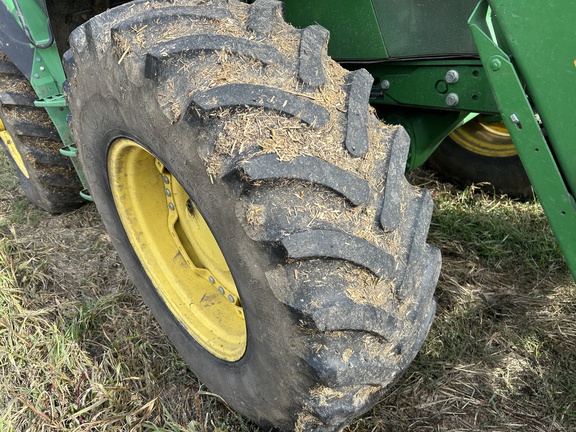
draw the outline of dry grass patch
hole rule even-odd
[[[166,338],[126,275],[99,220],[95,207],[91,204],[67,215],[51,216],[30,205],[22,194],[4,156],[0,160],[0,430],[29,431],[62,430],[71,431],[134,430],[157,431],[254,430],[247,421],[234,413],[197,381]]]
[[[127,277],[91,204],[69,215],[49,216],[27,204],[3,157],[0,164],[0,430],[33,430],[256,431],[257,427],[229,410],[219,399],[199,384],[162,333]],[[436,210],[429,240],[443,249],[444,268],[437,291],[438,313],[430,334],[414,364],[383,401],[345,430],[350,431],[571,431],[576,423],[576,289],[539,205],[532,203],[519,203],[469,190],[462,191],[437,182],[431,174],[421,171],[411,179],[430,188],[435,196]]]
[[[416,172],[412,180],[429,187],[435,197],[436,206],[429,241],[441,247],[444,261],[443,270],[437,290],[438,310],[431,332],[419,355],[403,379],[375,409],[349,430],[405,431],[476,431],[480,430],[525,431],[570,431],[576,421],[576,376],[575,372],[576,356],[576,288],[539,204],[514,202],[506,198],[490,196],[471,187],[463,191],[437,181],[430,173]]]

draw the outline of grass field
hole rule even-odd
[[[111,430],[178,431],[256,431],[257,427],[233,412],[195,378],[166,339],[128,279],[91,204],[69,215],[49,216],[27,203],[5,159],[0,158],[0,431]],[[374,409],[351,425],[347,431],[576,431],[576,288],[539,205],[489,196],[473,189],[460,190],[439,182],[429,173],[422,171],[412,174],[412,180],[431,189],[437,204],[429,240],[443,250],[444,265],[437,291],[438,313],[426,343],[406,375]]]

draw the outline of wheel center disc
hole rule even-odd
[[[117,139],[111,146],[108,158],[108,166],[111,190],[118,213],[131,244],[147,275],[170,311],[200,345],[218,358],[228,361],[238,361],[245,353],[247,336],[244,314],[239,295],[227,263],[211,230],[196,205],[173,175],[151,154],[137,143],[127,139]]]
[[[509,157],[517,155],[515,147],[506,127],[503,123],[487,123],[480,119],[475,118],[454,131],[449,135],[457,144],[471,152],[481,155],[491,157]]]

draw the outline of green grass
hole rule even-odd
[[[199,431],[256,431],[255,425],[236,414],[196,380],[157,325],[124,272],[91,204],[69,215],[49,216],[26,203],[5,160],[0,158],[0,431],[88,430]],[[462,191],[439,182],[428,172],[417,172],[412,179],[430,188],[437,204],[428,241],[442,248],[444,264],[436,295],[438,304],[436,321],[420,353],[404,377],[374,409],[348,427],[347,431],[571,431],[576,423],[576,288],[538,203],[519,203],[479,192],[473,188]]]

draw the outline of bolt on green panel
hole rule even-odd
[[[359,67],[364,66],[376,79],[376,84],[372,92],[372,101],[376,103],[422,107],[433,109],[447,109],[463,111],[489,113],[498,113],[498,109],[483,67],[479,60],[429,60],[425,61],[395,61],[364,65],[356,65]]]

